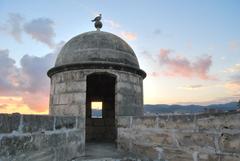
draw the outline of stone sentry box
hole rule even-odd
[[[86,121],[85,125],[86,135],[86,141],[115,141],[117,138],[115,121],[116,123],[118,116],[139,116],[143,115],[143,80],[146,76],[145,72],[139,68],[137,57],[131,47],[119,37],[110,33],[101,31],[91,31],[79,35],[73,38],[64,45],[58,56],[54,67],[47,72],[51,80],[50,101],[50,115],[71,116],[78,116],[82,118]],[[103,104],[102,115],[103,115],[102,119],[95,119],[91,117],[91,102],[100,100]]]

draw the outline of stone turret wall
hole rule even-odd
[[[122,150],[128,151],[146,160],[175,161],[240,161],[240,112],[229,112],[227,113],[208,114],[190,115],[172,115],[166,116],[144,117],[118,117],[118,148]]]
[[[50,115],[55,115],[82,116],[80,117],[85,118],[86,108],[86,84],[87,86],[86,79],[87,75],[95,73],[106,73],[114,75],[117,77],[115,91],[116,91],[115,96],[115,116],[122,116],[143,115],[143,78],[139,75],[128,72],[118,70],[108,69],[83,69],[79,70],[67,71],[63,72],[54,74],[51,78],[50,101]]]
[[[67,161],[75,157],[83,155],[85,146],[85,121],[78,117],[71,116],[67,117],[40,115],[36,115],[4,114],[0,114],[0,161],[63,161]]]

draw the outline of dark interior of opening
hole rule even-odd
[[[97,74],[92,74],[88,76],[87,75],[87,80],[86,103],[86,142],[94,142],[92,141],[101,142],[114,142],[116,138],[115,115],[115,84],[116,78],[113,76],[109,74],[105,73],[95,73]],[[101,102],[102,104],[102,109],[97,110],[93,108],[93,103],[96,102]],[[101,117],[97,117],[99,113],[101,113]],[[97,116],[92,116],[92,115],[96,115]]]

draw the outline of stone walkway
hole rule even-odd
[[[117,148],[115,144],[109,143],[87,143],[86,146],[85,156],[83,156],[71,161],[137,161],[137,159],[135,159],[128,154],[120,152],[117,151]]]

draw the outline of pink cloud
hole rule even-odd
[[[121,32],[121,36],[124,36],[122,37],[130,41],[135,40],[137,39],[137,35],[133,33],[129,32]]]
[[[163,72],[164,75],[171,76],[180,76],[190,78],[199,78],[203,80],[215,79],[213,77],[208,74],[211,64],[212,66],[212,61],[211,56],[203,56],[198,58],[194,61],[192,61],[185,57],[181,56],[171,57],[171,50],[165,49],[161,49],[159,54],[158,57],[159,62],[161,66],[165,66],[165,70]]]
[[[60,42],[54,52],[41,57],[25,55],[20,59],[21,66],[19,67],[15,65],[15,60],[9,57],[9,50],[0,50],[0,64],[3,66],[0,69],[0,74],[5,76],[0,78],[0,104],[14,105],[18,106],[19,105],[25,105],[31,110],[35,112],[42,112],[47,111],[49,102],[49,96],[50,80],[47,76],[47,71],[53,66],[58,52],[61,47],[65,42]],[[21,109],[18,110],[21,111]]]

